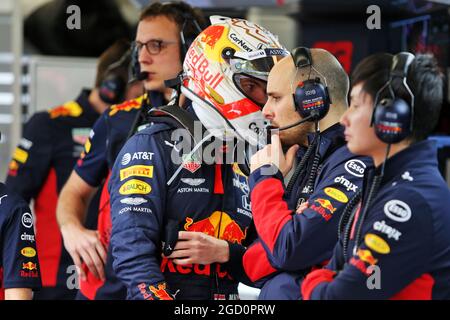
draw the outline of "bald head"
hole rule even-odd
[[[297,69],[294,63],[292,56],[285,57],[278,63],[274,66],[271,72],[272,76],[287,79],[283,82],[288,82],[290,87],[291,93],[295,92],[296,84],[309,78],[313,79],[318,77],[323,84],[327,84],[328,90],[334,107],[344,109],[348,107],[347,97],[349,89],[349,78],[339,62],[330,52],[322,49],[310,49],[313,68],[305,67]]]

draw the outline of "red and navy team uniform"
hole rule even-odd
[[[33,217],[29,208],[25,201],[15,194],[7,190],[4,184],[0,183],[0,300],[4,300],[4,288],[22,288],[41,289],[41,281],[40,277],[41,267],[38,261],[33,224]]]
[[[59,193],[70,175],[71,171],[79,156],[88,137],[89,132],[99,115],[88,101],[90,90],[83,90],[76,100],[67,102],[62,105],[52,109],[34,114],[26,124],[24,128],[23,135],[13,155],[13,159],[10,163],[6,184],[8,188],[15,192],[28,202],[34,200],[34,211],[36,218],[36,244],[40,253],[39,255],[43,288],[35,294],[34,299],[73,299],[76,294],[76,287],[68,286],[68,282],[74,275],[75,269],[70,267],[74,263],[64,247],[62,237],[56,219],[56,207]],[[91,207],[90,212],[99,205],[94,201]]]
[[[164,104],[164,99],[162,94],[158,92],[149,92],[148,97],[147,95],[112,106],[102,114],[93,127],[90,137],[80,158],[73,170],[87,183],[93,187],[100,187],[105,186],[102,190],[99,206],[97,210],[98,226],[101,241],[107,250],[107,259],[105,267],[105,281],[101,281],[92,274],[85,265],[83,267],[87,275],[87,281],[80,281],[80,291],[76,299],[102,300],[107,299],[126,299],[126,288],[116,276],[112,268],[112,259],[110,246],[111,223],[109,193],[106,186],[109,179],[109,175],[117,155],[129,136],[134,124],[142,123],[150,106],[160,106]]]
[[[240,274],[240,279],[248,281],[246,277],[257,286],[262,287],[259,299],[300,299],[300,282],[308,271],[330,259],[337,239],[337,228],[342,212],[349,201],[356,193],[362,185],[362,173],[371,162],[366,158],[358,157],[350,153],[345,144],[342,125],[337,124],[320,133],[318,153],[313,154],[300,174],[292,177],[290,182],[285,186],[283,177],[276,167],[264,166],[252,172],[249,178],[251,194],[251,202],[253,218],[259,238],[245,252],[243,256],[244,275]],[[302,147],[297,154],[297,167],[301,162],[303,157],[308,157]],[[296,208],[306,200],[308,207],[301,213],[296,213]],[[309,186],[310,174],[313,170],[317,170],[314,183]],[[312,134],[308,138],[311,144],[314,140]],[[274,174],[267,174],[270,170]]]
[[[415,144],[387,159],[384,175],[379,189],[364,216],[361,212],[360,206],[356,206],[349,217],[347,225],[343,229],[330,263],[323,269],[314,271],[307,276],[302,286],[302,292],[304,299],[450,299],[450,192],[438,169],[436,145],[429,141],[423,141]],[[380,167],[365,173],[361,203],[363,207],[368,197],[370,187],[375,176],[380,174]]]

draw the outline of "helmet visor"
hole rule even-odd
[[[290,53],[282,49],[264,49],[259,51],[249,52],[239,52],[234,54],[229,61],[231,69],[233,73],[233,81],[238,89],[248,98],[261,107],[263,107],[267,100],[266,88],[269,72],[276,63],[289,54]]]
[[[242,93],[248,98],[256,104],[262,108],[267,101],[267,92],[266,94],[267,81],[244,74],[240,73],[233,74],[233,81],[235,85],[239,90]]]
[[[259,78],[263,80],[267,80],[268,75],[273,66],[280,60],[286,56],[284,55],[277,55],[273,56],[268,56],[251,60],[247,60],[240,58],[234,58],[230,59],[230,63],[231,69],[233,73],[245,73],[252,76]]]

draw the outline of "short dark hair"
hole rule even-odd
[[[199,34],[199,31],[192,20],[193,17],[202,29],[206,26],[206,21],[200,9],[191,7],[190,5],[181,1],[173,1],[175,2],[162,3],[156,2],[148,6],[141,11],[139,21],[159,16],[164,16],[176,23],[180,31],[186,21],[183,31],[185,37],[193,39]]]
[[[125,56],[130,49],[131,44],[127,39],[123,38],[113,43],[110,47],[103,52],[98,59],[97,64],[97,70],[95,82],[95,87],[98,88],[108,75],[110,72],[124,79],[125,83],[129,82],[128,81],[128,69],[130,61],[130,56],[127,57]],[[111,69],[110,66],[119,62],[123,57],[123,62]]]
[[[426,139],[435,127],[439,119],[440,110],[443,102],[443,76],[439,69],[436,59],[430,54],[418,54],[409,67],[406,81],[414,96],[414,108],[413,131],[410,137],[413,143],[419,141]],[[377,92],[389,79],[393,55],[385,53],[379,53],[370,56],[362,60],[356,67],[351,76],[351,86],[363,83],[362,90],[369,94],[374,101]],[[410,96],[400,81],[394,81],[392,84],[393,89],[396,96],[410,102]],[[378,98],[384,98],[384,95]]]

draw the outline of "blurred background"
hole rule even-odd
[[[91,87],[94,81],[96,57],[117,39],[123,37],[133,40],[140,9],[152,2],[143,0],[71,0],[0,0],[0,129],[2,136],[0,143],[0,177],[5,177],[11,155],[20,138],[23,123],[36,111],[48,109],[75,97],[82,87]],[[190,5],[202,8],[206,16],[217,14],[234,17],[242,17],[262,25],[280,37],[281,41],[289,50],[299,45],[327,49],[335,55],[348,73],[365,56],[380,51],[395,53],[402,50],[414,52],[432,52],[437,58],[446,78],[445,101],[433,139],[437,140],[441,148],[439,154],[441,172],[450,184],[450,87],[448,80],[450,73],[450,0],[385,0],[377,1],[355,0],[344,1],[324,0],[189,0]],[[381,29],[369,29],[366,23],[370,15],[366,9],[373,4],[379,6],[381,15]],[[66,23],[72,12],[66,12],[70,5],[78,5],[81,13],[81,28],[69,30]]]

